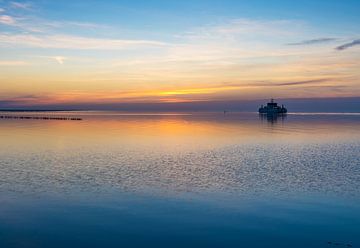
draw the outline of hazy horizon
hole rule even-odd
[[[256,112],[259,106],[267,103],[271,99],[255,99],[257,100],[237,101],[210,101],[175,103],[114,103],[94,104],[90,103],[76,104],[68,103],[70,104],[38,105],[14,105],[13,102],[0,101],[0,111],[3,110],[78,110],[76,111],[102,110],[144,112],[196,112],[200,111],[207,112],[227,111],[238,112]],[[346,98],[306,98],[284,99],[274,99],[279,105],[283,104],[288,108],[289,112],[321,112],[354,113],[360,113],[360,97],[348,97]]]

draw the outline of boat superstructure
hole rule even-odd
[[[259,111],[260,114],[283,114],[287,113],[287,109],[283,106],[285,105],[280,106],[273,100],[275,99],[271,99],[271,101],[266,104],[268,105],[265,106],[261,105],[261,106],[258,111]]]

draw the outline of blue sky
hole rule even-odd
[[[13,1],[0,0],[0,100],[15,104],[59,104],[77,102],[172,102],[240,100],[279,97],[301,98],[308,97],[349,97],[360,96],[359,50],[360,46],[360,1],[351,0],[303,1],[266,0],[245,1],[225,0],[162,1],[158,0],[138,1],[93,0],[83,1],[51,1],[47,0]]]
[[[92,22],[115,25],[119,25],[123,27],[144,30],[152,26],[163,31],[171,31],[174,27],[182,29],[190,28],[195,25],[202,25],[221,20],[240,18],[269,19],[297,19],[306,21],[312,23],[321,28],[328,30],[340,28],[340,31],[359,31],[359,16],[360,2],[355,0],[348,0],[344,1],[334,0],[303,0],[295,1],[273,0],[254,0],[250,1],[228,0],[211,0],[175,1],[162,0],[134,1],[123,1],[119,0],[105,1],[100,1],[91,0],[87,1],[40,1],[39,6],[42,17],[58,20],[70,19],[76,21]]]

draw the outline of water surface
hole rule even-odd
[[[315,114],[299,113],[277,118],[261,117],[254,113],[227,113],[148,114],[111,112],[72,112],[40,113],[14,113],[20,115],[48,115],[82,117],[81,121],[0,119],[0,247],[235,247],[360,247],[360,114]]]

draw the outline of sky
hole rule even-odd
[[[99,0],[57,1],[49,0],[27,1],[0,1],[0,108],[39,106],[115,106],[138,104],[192,104],[208,102],[228,102],[275,98],[286,99],[360,97],[360,0],[300,0],[296,1],[276,0],[194,0],[188,1],[162,0]]]

